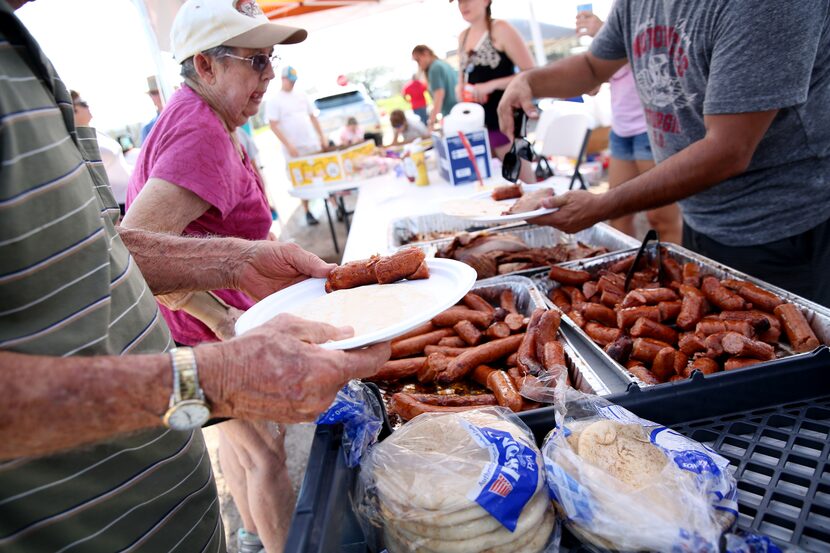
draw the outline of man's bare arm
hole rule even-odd
[[[521,72],[515,76],[507,88],[498,108],[500,128],[508,137],[513,138],[513,110],[522,109],[532,118],[538,117],[538,113],[533,103],[534,98],[567,98],[587,93],[605,82],[620,68],[626,63],[627,59],[613,60],[603,60],[588,52],[559,60],[549,65]]]
[[[172,368],[169,354],[115,356],[51,357],[0,351],[0,459],[39,456],[112,438],[117,435],[160,426],[172,391]],[[225,342],[204,344],[195,348],[200,382],[214,416],[294,422],[309,421],[329,406],[338,391],[349,379],[372,376],[389,357],[389,343],[348,351],[325,350],[313,344],[350,337],[354,332],[286,315],[279,316],[238,338]]]
[[[250,261],[257,243],[235,238],[217,238],[209,239],[184,237],[141,230],[118,227],[120,237],[133,256],[154,295],[168,294],[167,293],[235,288],[235,279],[246,263]]]
[[[745,171],[749,164],[759,143],[777,114],[777,110],[763,112],[705,116],[705,123],[707,131],[705,137],[660,163],[652,169],[604,194],[598,195],[583,191],[555,197],[544,202],[545,207],[558,207],[559,211],[533,221],[543,224],[549,224],[567,232],[576,232],[606,219],[619,217],[626,214],[660,207],[693,195]]]
[[[99,441],[111,436],[159,426],[172,390],[172,370],[169,356],[164,354],[121,357],[110,356],[57,358],[0,351],[0,394],[3,398],[2,416],[0,420],[0,459],[41,455],[79,445]]]

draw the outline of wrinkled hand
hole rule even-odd
[[[295,244],[268,240],[254,242],[247,251],[238,273],[233,276],[232,288],[237,289],[258,300],[286,287],[311,277],[325,278],[336,265],[325,262],[318,257]]]
[[[577,13],[575,25],[578,36],[586,36],[595,37],[603,25],[603,21],[598,16],[591,12],[585,11]]]
[[[539,117],[538,111],[533,103],[533,92],[528,82],[526,73],[519,73],[509,84],[498,106],[498,114],[500,130],[512,141],[514,137],[514,110],[523,109],[529,118],[534,119]]]
[[[542,201],[542,208],[560,208],[556,212],[529,220],[530,223],[552,226],[567,233],[574,233],[590,227],[595,224],[608,218],[603,203],[603,197],[583,190],[569,191],[565,194],[546,198]]]
[[[292,422],[310,421],[329,407],[338,392],[350,379],[371,377],[391,355],[389,343],[377,344],[364,349],[345,351],[325,350],[316,345],[331,340],[338,340],[350,337],[353,333],[352,328],[337,328],[327,324],[308,321],[291,315],[283,314],[237,338],[226,342],[201,345],[196,348],[201,383],[211,407],[212,416]]]

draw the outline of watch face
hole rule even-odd
[[[203,403],[199,401],[185,401],[175,406],[167,415],[167,425],[174,430],[191,430],[200,427],[209,419],[210,413],[208,407]]]

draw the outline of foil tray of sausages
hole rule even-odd
[[[517,274],[536,268],[604,254],[637,246],[637,241],[603,223],[572,235],[561,232],[551,227],[524,224],[487,229],[475,232],[460,232],[446,238],[410,244],[423,250],[428,257],[445,257],[464,262],[477,270],[479,280],[500,275]]]
[[[430,370],[428,362],[424,360],[425,354],[420,352],[395,358],[396,341],[393,341],[393,359],[381,369],[380,377],[369,379],[379,386],[392,427],[400,425],[405,419],[396,412],[396,404],[392,397],[399,393],[406,394],[408,399],[421,399],[440,409],[462,407],[472,408],[476,406],[491,405],[494,394],[498,399],[500,395],[474,379],[476,375],[470,374],[462,379],[447,383],[439,383],[436,379],[426,378],[421,381],[421,374]],[[542,295],[527,277],[508,276],[478,281],[471,291],[494,307],[501,307],[503,293],[509,294],[517,312],[527,325],[530,316],[537,310],[548,311],[548,307]],[[585,392],[608,395],[612,392],[579,355],[567,337],[560,330],[557,334],[557,340],[561,342],[567,369],[568,378],[572,386]],[[414,369],[404,369],[409,358],[419,366],[418,373],[407,376],[396,376],[397,366],[411,373]],[[487,364],[497,370],[501,377],[506,377],[508,367],[505,359]],[[525,399],[521,407],[515,410],[527,410],[545,406]],[[446,330],[453,331],[452,327],[436,327],[438,332]],[[453,333],[445,342],[450,342],[457,336]],[[447,349],[447,355],[458,354],[451,349]],[[525,330],[513,330],[513,336]],[[441,348],[431,346],[430,351]],[[429,333],[437,331],[425,328]],[[483,343],[490,339],[485,337]],[[432,358],[425,356],[431,362]]]
[[[637,252],[637,248],[564,264],[529,275],[550,307],[563,311],[562,321],[615,372],[642,387],[688,378],[695,369],[705,374],[751,366],[761,366],[766,362],[805,354],[819,346],[830,344],[830,310],[813,302],[676,245],[660,243],[661,272],[657,270],[658,246],[653,243],[646,247],[642,262],[635,270],[628,290],[615,289],[622,283]]]

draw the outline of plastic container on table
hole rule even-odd
[[[641,417],[668,425],[682,433],[713,448],[732,462],[739,489],[739,528],[768,535],[781,545],[790,544],[807,551],[830,551],[830,361],[830,349],[823,347],[809,354],[777,360],[761,368],[749,368],[719,373],[702,378],[699,374],[687,381],[641,390],[633,384],[627,392],[607,397]],[[290,531],[286,551],[302,553],[364,553],[369,551],[348,499],[357,471],[346,468],[340,445],[339,427],[319,427],[313,442],[310,459]],[[545,408],[521,414],[540,444],[553,424],[553,408]],[[598,551],[578,543],[566,533],[562,551]]]

